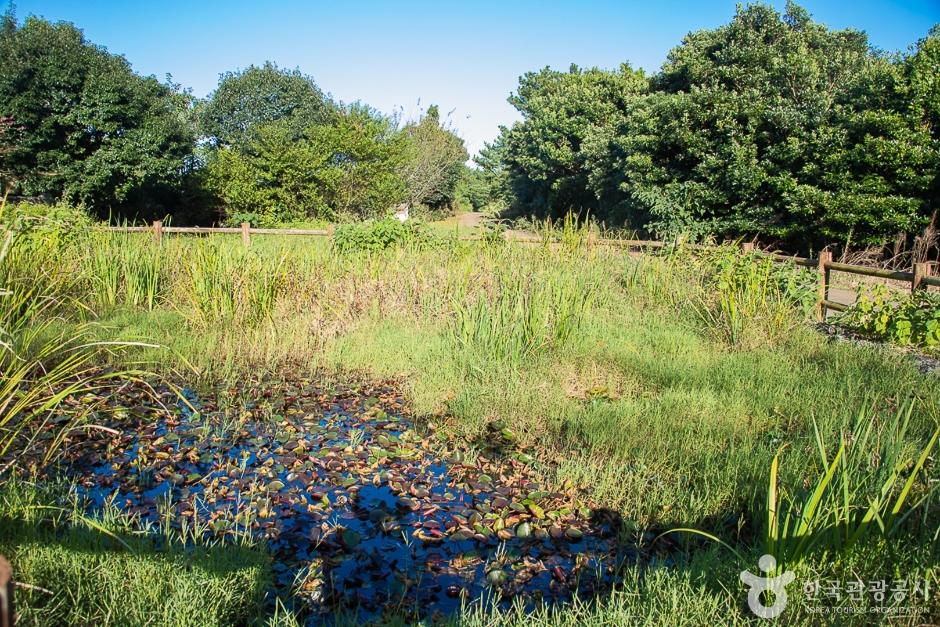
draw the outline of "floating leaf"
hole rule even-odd
[[[504,584],[508,581],[510,577],[508,573],[504,571],[500,570],[491,570],[486,576],[486,580],[492,585],[500,585]]]

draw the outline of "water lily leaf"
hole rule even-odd
[[[533,504],[529,505],[529,509],[536,518],[541,519],[545,518],[545,512],[540,506],[533,503]]]
[[[278,480],[273,480],[267,486],[268,491],[279,491],[286,487],[284,483]]]
[[[576,541],[580,540],[583,536],[583,532],[579,529],[574,527],[570,527],[566,530],[565,535],[570,539]]]
[[[510,576],[507,572],[500,570],[491,570],[486,576],[486,581],[492,585],[500,585],[505,584],[509,580]]]
[[[346,545],[352,548],[358,545],[361,541],[361,535],[357,532],[353,530],[346,530],[343,534],[343,539]]]
[[[522,539],[526,539],[530,537],[532,533],[531,525],[527,522],[521,522],[516,529],[516,537]]]

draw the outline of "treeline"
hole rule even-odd
[[[890,54],[871,47],[864,32],[832,29],[813,22],[803,8],[789,2],[783,14],[762,3],[740,7],[729,25],[690,34],[670,53],[661,71],[650,76],[625,64],[613,71],[572,67],[567,73],[546,69],[524,75],[510,101],[524,116],[475,159],[481,170],[474,175],[489,199],[510,205],[516,214],[558,218],[570,211],[650,235],[761,237],[792,249],[834,244],[844,246],[881,245],[934,226],[940,201],[940,30],[936,26],[908,52]]]
[[[406,121],[359,103],[344,104],[323,93],[311,77],[269,63],[222,75],[217,89],[203,101],[179,85],[137,75],[125,59],[87,41],[80,30],[68,23],[53,23],[31,16],[20,24],[10,9],[0,25],[0,173],[5,192],[83,206],[102,219],[154,220],[170,216],[176,224],[249,221],[256,226],[272,226],[313,219],[328,220],[379,217],[398,202],[433,211],[454,204],[468,156],[462,140],[441,120],[437,107],[431,105],[417,121]]]

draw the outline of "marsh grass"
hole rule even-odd
[[[579,327],[584,313],[594,304],[596,286],[579,284],[573,277],[555,274],[544,278],[513,274],[497,274],[493,283],[493,295],[479,294],[474,302],[464,293],[452,299],[456,339],[464,346],[483,351],[488,357],[517,364],[538,351],[564,346]]]
[[[931,533],[927,522],[940,485],[930,477],[936,474],[932,456],[940,431],[939,425],[923,446],[911,450],[906,438],[914,402],[910,402],[885,417],[873,408],[863,408],[854,420],[845,420],[838,430],[837,451],[813,421],[820,470],[814,479],[806,481],[803,490],[783,490],[778,484],[779,462],[782,450],[774,457],[770,471],[765,538],[766,551],[777,559],[778,570],[799,566],[814,549],[820,550],[830,559],[838,559],[872,534],[890,538],[919,528],[921,545],[932,553],[936,552],[940,538],[938,531]]]
[[[660,582],[634,592],[631,583],[598,604],[530,615],[532,624],[586,623],[687,624],[748,622],[735,579],[743,567],[755,568],[765,529],[769,472],[781,444],[792,442],[778,468],[778,483],[800,510],[803,481],[821,470],[817,432],[831,464],[838,447],[846,415],[859,416],[874,402],[896,408],[916,393],[907,426],[895,439],[904,460],[925,448],[935,430],[940,382],[922,376],[904,355],[825,341],[800,318],[811,298],[806,286],[813,277],[797,270],[743,262],[727,249],[711,257],[684,248],[639,256],[588,245],[588,230],[565,224],[552,226],[553,245],[522,245],[483,241],[431,248],[405,243],[380,250],[338,252],[322,239],[256,238],[248,251],[234,238],[169,239],[152,251],[160,272],[154,299],[127,299],[129,277],[117,251],[132,239],[77,240],[61,250],[49,277],[68,276],[61,297],[39,317],[57,316],[52,328],[63,335],[93,314],[92,339],[149,338],[167,348],[138,347],[96,359],[117,369],[142,359],[202,374],[196,385],[288,370],[299,375],[347,374],[402,378],[416,412],[436,422],[440,433],[472,438],[498,419],[542,453],[547,482],[578,491],[591,504],[620,514],[626,538],[648,543],[648,532],[697,525],[736,547],[752,563],[742,564],[723,550],[689,542],[690,557],[671,570],[637,572],[638,581]],[[858,573],[876,575],[895,568],[926,573],[939,560],[937,543],[917,530],[937,527],[940,516],[936,493],[917,492],[914,503],[928,497],[892,536],[870,533],[843,556]],[[461,620],[467,625],[518,624],[527,619],[521,612],[494,613],[471,609]],[[821,543],[806,550],[803,571],[829,566]],[[937,467],[926,461],[919,475],[935,482]],[[14,281],[29,275],[29,265],[11,269]],[[104,276],[116,298],[100,297]],[[91,313],[71,305],[90,302]],[[88,262],[99,253],[102,266]]]
[[[127,347],[127,343],[116,341],[94,341],[88,324],[79,324],[58,337],[47,337],[52,321],[47,314],[61,307],[64,298],[54,290],[65,291],[74,284],[53,280],[30,280],[21,273],[28,269],[29,254],[36,254],[41,266],[48,256],[41,254],[51,244],[31,238],[21,223],[5,224],[0,252],[0,276],[5,277],[9,288],[0,289],[0,396],[0,476],[19,461],[21,455],[33,446],[34,440],[29,434],[42,432],[49,424],[56,424],[52,442],[46,447],[45,462],[51,461],[67,433],[94,425],[89,423],[96,407],[89,404],[62,417],[61,405],[65,399],[97,391],[108,381],[137,374],[131,370],[103,371],[98,360],[102,353]],[[6,205],[0,202],[0,217]]]
[[[0,552],[13,561],[17,581],[47,590],[53,594],[30,588],[17,588],[18,625],[35,626],[93,624],[105,626],[134,625],[191,626],[226,626],[253,620],[263,623],[262,593],[269,582],[268,559],[264,552],[243,541],[235,544],[205,543],[195,545],[176,534],[144,535],[127,519],[107,511],[90,518],[75,499],[56,498],[25,483],[9,482],[0,487]]]

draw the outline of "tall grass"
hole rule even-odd
[[[838,432],[838,449],[832,454],[832,446],[814,420],[814,430],[820,471],[814,481],[807,481],[804,490],[783,490],[778,481],[779,451],[771,464],[767,503],[766,552],[776,558],[779,569],[798,567],[814,549],[824,553],[824,559],[836,558],[851,550],[871,533],[888,538],[898,534],[907,520],[936,494],[940,486],[929,478],[928,459],[940,435],[939,426],[919,451],[909,452],[906,438],[914,400],[906,408],[900,407],[887,420],[872,408],[862,409],[854,421],[845,420]],[[939,530],[922,539],[925,546],[938,541]],[[925,524],[920,531],[930,533]]]
[[[55,454],[63,436],[72,430],[83,427],[96,406],[86,405],[63,421],[53,413],[69,396],[97,391],[109,380],[132,375],[130,371],[102,371],[98,360],[104,351],[128,345],[120,342],[93,342],[90,326],[82,324],[59,337],[49,333],[53,320],[45,315],[60,305],[61,296],[51,285],[64,292],[69,288],[62,282],[36,280],[31,283],[21,274],[28,265],[27,253],[43,258],[43,242],[29,237],[18,223],[5,225],[0,250],[0,277],[5,277],[12,289],[0,289],[0,414],[0,476],[33,444],[27,433],[41,434],[53,419],[58,426],[51,444],[46,448],[46,461]],[[47,249],[55,244],[45,241]],[[0,217],[5,206],[0,203]]]
[[[236,238],[167,239],[140,255],[159,269],[154,298],[128,298],[136,289],[119,247],[152,247],[146,235],[80,239],[60,249],[46,280],[66,278],[52,305],[25,321],[25,329],[55,314],[56,334],[77,330],[82,319],[77,303],[85,303],[99,321],[83,328],[103,340],[116,334],[157,335],[175,349],[162,364],[169,369],[187,359],[213,380],[290,369],[368,372],[380,377],[401,376],[415,411],[461,435],[476,436],[490,420],[501,420],[546,461],[544,481],[623,517],[625,532],[643,542],[644,531],[696,524],[749,556],[763,543],[767,517],[767,473],[782,442],[794,442],[778,460],[778,524],[792,511],[790,526],[779,524],[780,546],[791,547],[817,477],[825,477],[845,438],[846,445],[813,518],[826,533],[804,552],[803,568],[816,567],[836,527],[845,535],[845,516],[832,514],[843,476],[865,421],[840,422],[843,410],[859,417],[868,396],[882,404],[915,391],[925,402],[914,407],[904,429],[894,429],[898,464],[911,458],[866,532],[843,555],[867,574],[889,569],[888,542],[906,567],[919,568],[937,557],[936,542],[918,531],[937,528],[937,501],[924,488],[924,474],[937,472],[928,455],[887,535],[879,531],[935,429],[929,408],[940,400],[940,381],[924,377],[902,356],[822,341],[809,326],[798,324],[808,275],[743,259],[729,249],[712,255],[684,248],[641,256],[589,246],[587,231],[570,225],[566,247],[563,226],[553,227],[549,246],[466,241],[432,248],[401,244],[377,251],[335,251],[325,239],[256,238],[247,251]],[[556,624],[576,617],[602,624],[606,606],[619,618],[639,621],[648,608],[664,620],[670,610],[706,621],[735,609],[734,590],[726,593],[710,574],[682,581],[678,596],[654,593],[642,602],[618,595],[610,605],[537,615],[537,624]],[[864,483],[849,483],[852,535],[882,483],[872,477],[892,428],[878,411],[868,443],[870,458],[857,453]],[[33,269],[27,263],[8,266],[10,279],[24,282]],[[133,351],[108,361],[116,367],[154,353]],[[690,610],[698,594],[712,609],[698,613]],[[522,624],[524,614],[502,614],[493,619]],[[740,572],[742,565],[715,558],[723,570]],[[820,456],[813,416],[826,454]],[[490,624],[482,613],[467,624]],[[98,297],[106,283],[115,297]],[[926,496],[916,513],[902,517]]]
[[[718,257],[713,261],[715,270],[698,298],[695,309],[704,328],[713,334],[716,339],[732,347],[749,347],[761,342],[774,343],[799,321],[797,314],[804,316],[810,312],[815,300],[814,283],[805,271],[799,271],[791,264],[778,264],[770,259],[757,259],[753,254],[741,255],[728,246],[711,255]]]
[[[451,303],[455,314],[454,324],[456,339],[464,345],[481,351],[497,359],[518,363],[535,353],[546,348],[564,346],[579,327],[584,312],[591,307],[596,297],[593,286],[579,285],[569,277],[552,275],[536,280],[532,277],[516,274],[497,274],[493,283],[492,295],[478,294],[475,302],[465,298],[454,298]]]
[[[97,302],[100,306],[111,307],[120,304],[152,310],[161,302],[165,258],[158,245],[150,241],[143,241],[128,234],[117,234],[97,230],[92,232],[89,243],[89,267]]]
[[[163,530],[156,534],[141,534],[131,518],[119,516],[109,508],[94,519],[87,515],[83,504],[70,496],[60,499],[25,482],[9,481],[0,485],[0,551],[14,563],[16,581],[37,587],[17,587],[16,594],[17,625],[41,627],[52,625],[94,625],[106,626],[147,625],[171,627],[224,627],[235,624],[264,624],[263,594],[270,581],[267,554],[243,540],[234,544],[204,541],[201,532],[184,536],[179,531]]]
[[[709,250],[680,247],[666,251],[664,255],[647,255],[639,260],[629,260],[620,280],[629,291],[641,291],[644,298],[693,314],[699,327],[718,342],[733,348],[747,349],[776,343],[791,329],[812,312],[816,298],[814,273],[787,263],[777,263],[768,258],[759,258],[753,253],[742,255],[730,244]]]

